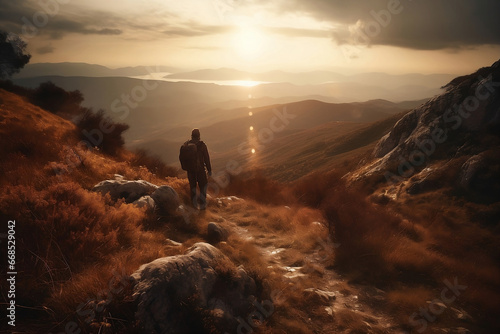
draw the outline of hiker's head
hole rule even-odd
[[[197,128],[196,128],[192,130],[192,134],[191,135],[192,139],[198,139],[199,141],[200,137],[200,130]]]

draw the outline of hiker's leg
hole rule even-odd
[[[200,197],[201,203],[200,207],[201,209],[205,209],[207,204],[206,198],[207,194],[208,182],[206,174],[207,173],[203,170],[198,173],[198,182],[200,189]]]
[[[197,180],[196,173],[192,172],[188,172],[188,177],[190,189],[190,195],[193,207],[198,208],[197,201],[197,194],[196,196],[197,190]]]

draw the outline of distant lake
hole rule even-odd
[[[134,76],[130,78],[146,80],[154,80],[170,82],[187,82],[202,83],[215,84],[225,86],[232,86],[253,87],[262,84],[270,83],[269,82],[250,80],[208,80],[186,79],[171,79],[164,77],[173,73],[161,72],[153,73],[148,75],[138,76]]]

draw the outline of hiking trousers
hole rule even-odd
[[[203,170],[200,169],[194,172],[188,171],[188,177],[190,188],[190,192],[191,198],[193,205],[193,207],[198,208],[198,204],[200,209],[205,209],[207,204],[206,201],[208,182],[207,175],[204,168]],[[197,185],[199,188],[200,192],[199,196],[197,196]]]

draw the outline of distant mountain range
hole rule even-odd
[[[45,76],[58,76],[113,77],[131,77],[146,76],[151,73],[171,73],[155,79],[163,79],[171,81],[179,80],[208,81],[214,82],[223,81],[257,81],[267,83],[288,83],[298,85],[318,85],[330,83],[359,84],[363,86],[374,86],[391,90],[412,86],[430,90],[437,89],[452,80],[456,75],[444,74],[406,74],[396,75],[384,73],[365,73],[349,75],[345,75],[330,71],[314,71],[293,73],[282,71],[271,71],[259,73],[255,73],[228,68],[210,69],[204,69],[188,72],[182,72],[177,68],[166,66],[145,66],[125,67],[113,69],[100,65],[93,64],[64,62],[65,63],[41,63],[29,64],[19,73],[13,77],[16,79]]]
[[[358,83],[368,86],[372,85],[377,86],[382,86],[387,89],[394,89],[405,86],[422,86],[430,89],[435,88],[439,88],[442,82],[448,82],[454,78],[454,75],[446,74],[433,74],[429,75],[419,74],[411,74],[393,75],[385,73],[366,73],[351,75],[343,75],[338,73],[327,71],[317,71],[294,73],[279,71],[272,71],[260,73],[247,72],[229,68],[221,68],[219,69],[205,69],[189,72],[177,73],[164,76],[168,79],[199,80],[232,80],[236,81],[241,80],[247,80],[277,83],[291,83],[299,85],[315,85],[329,83]]]
[[[125,67],[113,69],[101,65],[82,63],[63,62],[65,63],[39,63],[29,64],[24,67],[22,71],[14,76],[15,79],[44,76],[75,76],[98,77],[116,77],[114,76],[124,77],[145,76],[152,72],[158,73],[161,72],[174,72],[179,70],[172,67],[160,66],[145,66]]]

